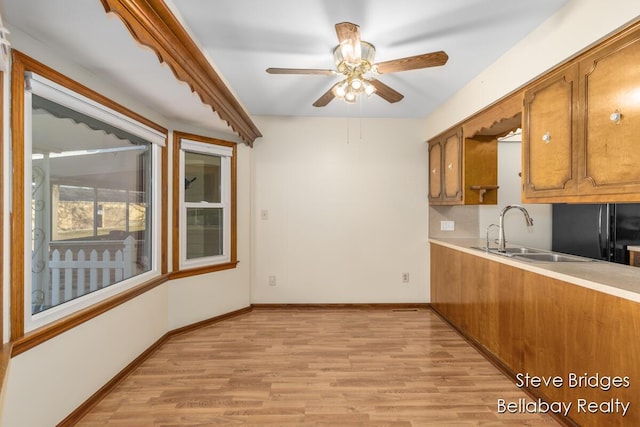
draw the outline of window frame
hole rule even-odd
[[[11,226],[12,230],[11,273],[11,339],[14,343],[13,355],[18,354],[107,311],[155,287],[168,279],[166,250],[167,246],[167,175],[168,163],[166,146],[152,144],[155,158],[152,162],[152,208],[154,212],[152,219],[152,235],[159,243],[154,257],[155,265],[152,270],[129,280],[105,288],[103,293],[99,291],[82,296],[83,303],[64,303],[65,308],[57,310],[50,316],[42,316],[34,322],[30,308],[26,305],[30,300],[30,293],[26,296],[26,287],[32,284],[25,274],[25,254],[31,250],[27,241],[31,239],[31,229],[26,229],[28,212],[26,205],[28,192],[25,186],[26,174],[30,169],[30,159],[26,158],[26,149],[31,150],[25,134],[25,125],[30,121],[25,115],[26,104],[25,97],[25,73],[32,72],[51,81],[65,89],[81,96],[89,102],[118,113],[163,135],[166,144],[168,131],[164,128],[18,51],[12,50],[11,91],[12,155],[13,169]]]
[[[4,364],[2,358],[2,349],[5,342],[4,303],[5,286],[4,277],[4,233],[5,229],[4,224],[4,192],[5,184],[0,185],[0,240],[2,244],[0,247],[0,385],[3,379]],[[5,88],[5,72],[0,70],[0,173],[3,183],[5,182],[4,146],[5,138],[4,139],[5,131],[5,104],[4,100]]]
[[[179,278],[235,268],[239,262],[237,258],[237,143],[178,131],[174,131],[172,140],[173,176],[172,198],[173,208],[173,219],[172,248],[173,270],[169,278]],[[220,153],[215,147],[220,147],[222,151],[231,149],[231,155],[229,159],[228,181],[229,189],[223,189],[223,194],[227,192],[229,203],[229,230],[224,230],[225,235],[228,235],[228,254],[224,258],[212,257],[203,258],[199,261],[187,262],[186,257],[186,235],[185,231],[186,221],[186,205],[184,201],[184,151],[216,155]],[[192,148],[185,151],[181,145],[184,140]],[[205,148],[200,152],[193,149],[198,144]],[[225,176],[221,180],[225,182]]]

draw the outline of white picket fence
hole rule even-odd
[[[83,248],[74,252],[70,249],[64,250],[64,256],[58,248],[50,253],[49,267],[51,275],[51,285],[50,304],[54,306],[61,303],[97,290],[132,276],[136,260],[136,240],[131,235],[122,242],[101,242],[106,245],[110,245],[114,253],[108,249],[101,251],[93,249],[87,254]],[[122,244],[122,249],[115,249],[114,244]]]

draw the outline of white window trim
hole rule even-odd
[[[58,101],[50,97],[48,92],[43,93],[33,86],[36,75],[32,75],[31,90],[25,90],[24,95],[24,188],[24,276],[24,332],[26,333],[53,322],[157,277],[161,274],[161,240],[162,208],[162,173],[161,150],[167,135],[162,134],[162,144],[158,143],[156,138],[151,145],[151,216],[151,240],[156,243],[151,245],[151,261],[152,268],[148,271],[117,283],[50,308],[33,316],[32,311],[31,240],[32,236],[31,225],[31,184],[32,166],[31,158],[32,146],[32,92],[48,99]],[[54,83],[47,81],[63,89],[67,96],[83,99],[88,102],[65,106],[99,119],[81,107],[86,106],[94,112],[96,108],[104,108],[109,114],[113,113],[126,118],[128,122],[135,125],[125,129],[133,134],[146,139],[148,134],[140,130],[148,127],[132,119]],[[123,122],[114,123],[109,122],[113,125],[124,129]],[[47,80],[37,75],[37,79]],[[157,131],[153,130],[155,134],[160,135]]]
[[[231,261],[231,160],[234,150],[230,147],[194,141],[182,138],[180,142],[179,175],[179,183],[185,183],[185,152],[204,154],[221,157],[221,203],[215,203],[201,202],[197,203],[184,201],[185,195],[185,185],[179,185],[180,217],[179,225],[180,247],[180,254],[179,266],[180,270],[227,263]],[[221,255],[191,259],[187,259],[187,235],[186,231],[187,207],[192,208],[223,208],[223,251]]]

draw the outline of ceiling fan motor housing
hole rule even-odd
[[[359,41],[360,49],[359,55],[351,52],[352,50],[350,43],[342,43],[334,48],[333,55],[338,72],[347,76],[353,73],[364,74],[371,71],[375,56],[375,48],[372,44],[365,41]]]

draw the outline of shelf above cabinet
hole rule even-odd
[[[487,191],[494,190],[496,190],[500,187],[497,185],[493,185],[483,186],[473,185],[469,187],[471,188],[469,189],[479,191],[478,198],[479,198],[479,202],[482,203],[484,202],[484,196]]]

